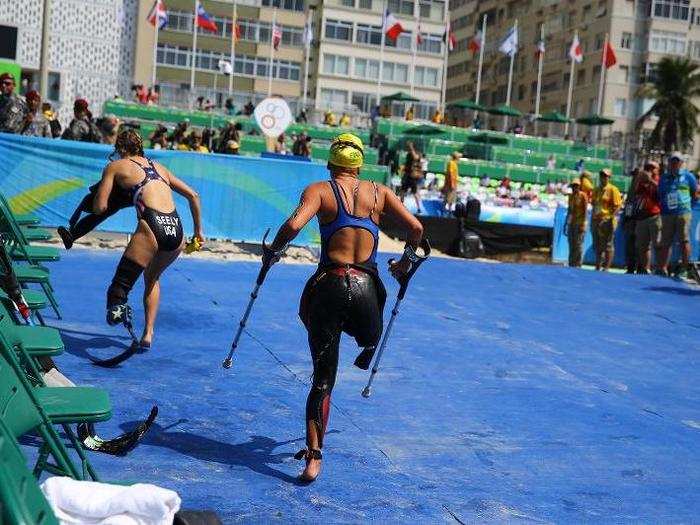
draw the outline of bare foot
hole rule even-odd
[[[141,337],[139,344],[140,348],[144,350],[144,351],[150,349],[153,337],[153,332],[148,332],[144,330]]]
[[[307,459],[306,467],[303,472],[300,476],[300,480],[304,482],[312,482],[316,480],[320,473],[321,469],[321,459],[311,459]]]

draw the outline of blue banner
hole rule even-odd
[[[146,154],[166,167],[200,194],[202,203],[202,216],[205,235],[215,238],[259,242],[268,227],[275,229],[284,221],[297,205],[302,190],[310,183],[328,178],[327,170],[322,164],[237,156],[149,149]],[[16,213],[35,212],[46,226],[65,225],[89,186],[99,181],[108,156],[114,150],[111,146],[78,142],[0,134],[0,157],[3,161],[3,170],[0,174],[0,188]],[[121,211],[100,226],[103,231],[133,232],[136,226],[135,211],[129,209]],[[307,245],[320,243],[317,226],[313,221],[297,237],[294,244]],[[188,235],[192,233],[192,223],[186,199],[176,196],[176,204]]]

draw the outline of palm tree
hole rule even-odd
[[[700,97],[700,78],[699,65],[692,62],[686,58],[663,57],[660,61],[653,81],[642,86],[638,92],[638,96],[654,100],[654,104],[638,121],[639,127],[652,116],[659,117],[650,137],[650,147],[664,150],[668,153],[675,150],[685,150],[689,147],[698,128],[698,116],[700,110],[693,101]]]

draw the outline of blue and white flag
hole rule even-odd
[[[499,50],[503,53],[509,56],[513,56],[517,52],[518,48],[518,30],[516,26],[513,26],[508,32],[503,40],[500,45]]]
[[[153,5],[147,17],[148,22],[155,27],[157,21],[159,31],[160,30],[163,29],[166,25],[168,21],[168,15],[163,0],[156,0]]]

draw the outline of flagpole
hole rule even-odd
[[[190,108],[192,108],[194,104],[195,94],[195,71],[197,48],[197,10],[198,0],[194,0],[193,25],[193,31],[192,52],[191,61],[190,84]]]
[[[382,20],[380,53],[379,76],[377,86],[377,92],[376,103],[378,106],[380,105],[381,93],[383,70],[384,51],[386,34],[385,35],[386,28],[384,27],[386,22],[385,18],[386,16],[386,7],[388,1],[384,0],[381,20]]]
[[[277,10],[276,6],[273,10],[273,16],[271,29],[270,42],[269,69],[268,87],[268,91],[267,96],[270,97],[272,93],[272,86],[273,66],[274,44],[274,34],[276,26],[276,18]]]
[[[606,33],[605,38],[603,49],[603,53],[601,67],[601,72],[599,82],[599,87],[597,105],[597,114],[602,117],[603,105],[603,97],[606,74],[607,69],[606,65],[607,59],[607,52],[609,35],[610,34]],[[600,126],[598,126],[595,133],[596,137],[595,141],[597,142],[600,138]]]
[[[416,33],[413,39],[411,69],[411,76],[410,93],[412,97],[414,95],[415,87],[415,81],[416,59],[420,26],[418,14],[418,2],[414,2],[414,8],[413,12],[416,29]]]
[[[538,68],[537,87],[536,96],[535,115],[536,119],[540,116],[541,90],[542,77],[543,69],[544,51],[540,49],[538,43],[538,51],[539,57]],[[544,28],[543,23],[540,28],[540,42],[544,43]],[[538,121],[539,120],[535,120],[535,135],[539,134],[538,133]]]
[[[512,81],[514,66],[514,58],[517,52],[517,44],[516,47],[511,54],[510,61],[508,83],[507,88],[507,92],[506,105],[510,106],[512,91]],[[516,39],[517,41],[518,22],[515,18],[514,27],[514,35],[516,35]],[[509,117],[508,116],[504,116],[504,131],[508,130],[507,129]]]
[[[449,56],[450,38],[451,28],[449,14],[449,2],[445,2],[445,13],[444,22],[446,34],[445,42],[443,71],[441,89],[441,94],[440,105],[443,117],[443,122],[446,122],[446,94],[447,72]]]
[[[217,68],[214,74],[214,84],[213,88],[214,94],[213,93],[214,103],[214,107],[209,109],[210,113],[210,130],[213,129],[214,112],[218,105],[217,86],[218,76],[220,69],[217,63]],[[212,149],[213,133],[209,132],[209,136],[208,147],[210,153]]]
[[[569,123],[571,109],[573,89],[574,70],[576,61],[573,57],[570,56],[571,63],[570,70],[570,76],[568,90],[567,98],[566,115],[567,121],[565,124],[564,134],[567,135],[568,134],[570,122]],[[578,41],[578,31],[575,31],[574,41]]]
[[[151,88],[153,88],[156,84],[157,53],[157,49],[159,32],[160,19],[158,15],[159,13],[158,9],[160,4],[157,0],[155,6],[154,21],[154,34],[153,61],[152,71]]]
[[[229,97],[231,97],[233,93],[233,83],[235,68],[235,48],[237,37],[237,4],[236,0],[234,0],[233,3],[232,26],[231,42],[230,51],[230,59],[232,70],[229,80],[228,93]]]
[[[487,15],[484,13],[482,22],[481,39],[481,43],[479,51],[478,69],[477,76],[477,80],[475,100],[476,104],[479,104],[482,79],[482,72],[486,39]],[[478,114],[477,110],[475,109],[473,119],[475,120]]]
[[[311,41],[307,40],[308,31],[310,31],[311,27],[311,11],[307,11],[306,22],[304,30],[305,57],[304,80],[303,84],[302,107],[303,110],[306,111],[307,101],[308,81],[308,77],[310,57],[310,53]]]

